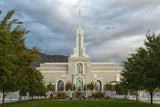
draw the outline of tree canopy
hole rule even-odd
[[[39,49],[35,47],[30,48],[32,49],[27,49],[27,47],[25,45],[25,40],[24,35],[30,32],[20,26],[23,22],[17,20],[19,19],[12,19],[13,14],[14,16],[15,10],[9,10],[6,15],[0,22],[0,90],[2,91],[3,95],[3,100],[2,105],[4,105],[4,101],[5,97],[9,91],[15,91],[19,90],[20,92],[20,96],[24,95],[32,88],[31,85],[37,85],[36,89],[33,91],[37,90],[39,91],[32,95],[44,95],[44,92],[45,90],[42,79],[44,79],[43,78],[40,72],[32,68],[31,69],[31,64],[36,60],[39,58],[39,53],[40,55]],[[37,79],[37,82],[30,82],[30,77],[33,76]],[[30,75],[29,71],[30,72],[35,75]],[[18,24],[17,25],[13,27],[14,24]],[[0,13],[2,12],[1,10]]]
[[[125,82],[127,85],[128,89],[136,92],[136,96],[138,94],[137,91],[140,90],[148,90],[149,94],[150,92],[151,100],[151,106],[153,102],[153,94],[157,88],[160,88],[160,82],[159,84],[160,77],[156,75],[160,75],[160,35],[150,34],[150,32],[147,32],[146,35],[146,39],[144,43],[145,47],[139,47],[136,51],[136,52],[130,55],[124,62],[124,65],[125,71],[121,73],[123,77],[122,82],[123,83]]]

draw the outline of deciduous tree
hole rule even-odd
[[[152,36],[149,31],[146,35],[145,48],[141,47],[137,49],[136,53],[130,55],[132,56],[128,57],[126,61],[124,61],[124,66],[126,70],[126,71],[122,73],[123,78],[124,78],[128,85],[128,88],[137,92],[139,90],[148,90],[149,93],[151,97],[150,102],[151,106],[153,103],[153,94],[156,90],[156,89],[160,87],[160,86],[159,82],[160,78],[158,75],[160,75],[160,35],[155,35],[153,32]]]

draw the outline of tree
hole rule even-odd
[[[107,90],[111,91],[115,91],[115,86],[110,83],[105,85]]]
[[[122,81],[124,82],[120,82],[120,83],[115,85],[115,88],[116,94],[123,95],[125,95],[125,99],[126,101],[127,97],[129,91],[128,86],[126,81]]]
[[[126,70],[126,72],[123,72],[122,75],[125,79],[125,80],[128,84],[128,87],[133,90],[137,91],[141,89],[149,90],[148,91],[151,97],[150,102],[151,106],[153,103],[153,94],[160,86],[159,82],[160,78],[160,77],[156,75],[160,75],[160,50],[160,33],[159,35],[155,35],[153,32],[152,36],[149,31],[146,35],[147,40],[145,42],[145,46],[146,48],[141,47],[137,49],[136,53],[132,54],[131,53],[131,57],[128,57],[126,61],[124,61],[124,66]]]
[[[146,67],[145,65],[144,79],[148,81],[144,81],[144,88],[148,90],[151,97],[150,96],[151,106],[153,103],[153,94],[156,89],[160,87],[160,86],[159,82],[160,78],[158,75],[160,75],[160,33],[159,35],[155,35],[153,32],[152,36],[149,31],[146,35],[147,40],[145,42],[146,49],[147,51],[147,55],[145,59],[145,63]]]
[[[136,103],[138,100],[138,90],[144,89],[143,88],[143,82],[141,81],[144,81],[143,78],[144,80],[143,75],[143,68],[145,65],[144,57],[145,58],[147,54],[145,49],[141,47],[137,49],[136,53],[129,55],[131,56],[127,58],[126,61],[123,61],[125,69],[126,70],[121,73],[121,74],[123,77],[122,81],[126,81],[128,89],[129,89],[129,91],[135,95],[136,95]]]
[[[87,87],[88,89],[93,91],[95,87],[94,82],[91,82],[91,83],[87,85]]]
[[[72,84],[69,80],[65,85],[66,90],[69,91],[67,90],[72,90]]]
[[[18,25],[13,28],[13,24],[24,24],[21,22],[17,20],[19,19],[14,19],[10,21],[9,21],[15,12],[15,10],[10,10],[6,15],[2,21],[0,21],[0,58],[0,90],[1,90],[3,94],[3,98],[2,105],[4,105],[5,99],[5,97],[9,91],[14,91],[19,90],[20,98],[20,103],[21,101],[21,96],[26,94],[28,90],[29,86],[29,82],[27,73],[30,68],[30,67],[33,62],[34,61],[38,59],[40,53],[38,48],[34,47],[31,49],[27,49],[24,42],[24,35],[30,32],[25,30],[21,28],[20,25]],[[42,89],[44,89],[43,83],[41,86]],[[1,10],[0,12],[1,14]]]
[[[51,91],[50,97],[53,98],[53,89],[54,91],[53,87],[54,88],[52,84],[50,82],[47,86],[47,91]]]
[[[28,77],[29,83],[29,91],[28,89],[29,94],[32,98],[33,101],[33,96],[46,96],[46,92],[47,90],[44,85],[42,80],[43,78],[42,74],[37,70],[36,70],[32,68],[30,68],[30,71],[29,69],[27,73],[29,74],[26,74],[30,77]]]
[[[50,82],[47,86],[47,91],[53,91],[53,86]]]
[[[12,24],[20,24],[22,23],[17,21],[19,20],[15,19],[14,19],[10,21],[7,20],[11,19],[12,15],[14,14],[15,10],[10,10],[3,19],[4,20],[0,21],[0,90],[2,91],[3,95],[2,107],[3,105],[4,107],[5,97],[9,91],[14,91],[16,90],[17,76],[15,72],[17,68],[17,66],[15,66],[14,61],[15,63],[17,59],[17,55],[15,53],[14,48],[15,48],[13,43],[12,36],[13,36],[12,34],[15,30],[16,29],[15,27],[12,31],[11,28]],[[0,12],[1,14],[1,10]]]
[[[17,85],[17,89],[19,90],[20,100],[21,103],[21,96],[27,95],[25,94],[28,92],[29,86],[30,85],[29,82],[28,78],[29,78],[27,71],[28,72],[29,72],[31,65],[33,62],[34,61],[38,59],[39,57],[39,52],[37,48],[33,47],[32,49],[20,50],[22,51],[19,55],[19,60],[17,61],[17,65],[19,68],[17,73],[19,73],[18,77],[16,78],[18,78]],[[18,55],[18,51],[17,49],[17,53]]]
[[[20,97],[19,102],[21,102],[22,95],[23,96],[25,96],[27,93],[29,89],[29,85],[27,71],[28,73],[27,69],[25,69],[21,72],[19,72],[19,75],[17,83],[17,89],[19,89],[19,95],[20,95],[19,99]],[[21,70],[20,69],[20,71],[21,71]],[[22,79],[22,77],[23,77],[23,78]]]

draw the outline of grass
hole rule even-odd
[[[160,105],[159,104],[155,104],[152,106],[149,103],[141,102],[136,103],[135,101],[127,100],[95,100],[79,101],[67,101],[51,100],[53,101],[49,100],[36,100],[32,101],[24,101],[21,103],[15,102],[17,103],[12,103],[6,104],[7,107],[160,107]]]

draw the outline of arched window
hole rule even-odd
[[[64,82],[61,80],[59,80],[57,84],[58,91],[64,91]]]
[[[83,73],[83,67],[82,63],[78,63],[77,66],[77,73],[79,74]]]
[[[76,80],[76,91],[83,91],[83,87],[84,87],[83,83],[83,79],[80,77],[79,76]]]
[[[95,90],[98,91],[102,91],[102,84],[100,80],[97,80],[95,83]]]

